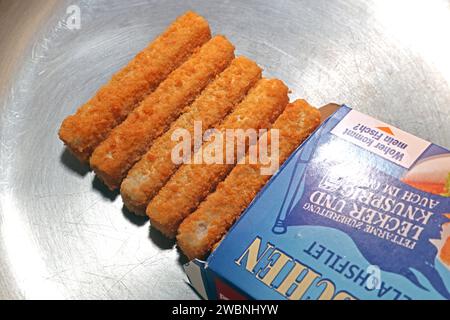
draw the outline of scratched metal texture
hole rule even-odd
[[[335,1],[321,0],[299,1],[288,0],[274,1],[144,1],[140,0],[122,1],[16,1],[0,0],[0,298],[120,299],[198,299],[187,284],[182,269],[183,259],[173,244],[149,229],[149,222],[123,212],[121,198],[106,191],[87,168],[81,166],[67,153],[57,137],[57,130],[62,120],[90,97],[116,71],[157,35],[178,15],[191,8],[208,18],[214,32],[226,35],[237,46],[237,53],[249,56],[265,68],[265,76],[282,78],[292,90],[292,97],[303,97],[318,106],[331,102],[347,103],[354,108],[439,144],[450,148],[450,9],[448,1]],[[81,30],[69,30],[65,22],[67,6],[76,4],[81,9]]]

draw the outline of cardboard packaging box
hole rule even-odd
[[[450,151],[342,105],[324,122],[308,140],[299,147],[255,199],[216,250],[211,254],[206,262],[196,260],[186,264],[185,269],[191,283],[204,298],[217,299],[443,299],[450,299]]]

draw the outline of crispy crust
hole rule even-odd
[[[177,171],[149,204],[146,211],[153,226],[167,236],[173,238],[180,224],[198,205],[233,168],[234,164],[184,164]],[[270,128],[272,124],[288,104],[288,89],[281,80],[262,79],[252,88],[247,96],[224,121],[219,128],[222,132],[226,129],[251,129]]]
[[[196,48],[202,45],[211,38],[211,32],[207,21],[202,17],[192,12],[187,12],[170,25],[166,31],[153,41],[148,47],[143,50],[121,70],[116,73],[107,84],[100,88],[93,98],[79,108],[76,114],[69,116],[63,121],[59,133],[60,139],[66,144],[68,148],[80,161],[87,162],[93,151],[107,136],[112,129],[123,121],[130,112],[149,94],[174,70],[179,66],[194,52]]]
[[[260,175],[260,165],[241,164],[235,167],[224,181],[219,184],[215,192],[209,195],[205,201],[201,203],[197,210],[184,220],[179,228],[177,237],[178,245],[188,258],[192,259],[204,257],[223,236],[254,198],[271,176]],[[280,143],[279,155],[280,163],[284,162],[300,143],[306,139],[320,123],[320,114],[318,110],[308,105],[305,101],[298,100],[288,106],[283,114],[278,118],[273,127],[279,129]]]
[[[225,69],[234,57],[234,47],[224,36],[216,36],[205,44],[198,52],[193,55],[182,65],[169,75],[167,79],[132,112],[123,123],[113,129],[107,139],[96,148],[90,160],[91,166],[99,177],[112,190],[118,188],[122,180],[130,169],[150,147],[155,139],[166,131],[169,126],[208,84],[218,74]]]
[[[172,134],[179,129],[186,129],[192,136],[191,146],[193,146],[194,134],[194,121],[201,121],[203,132],[221,121],[232,109],[238,103],[244,98],[248,91],[261,77],[261,69],[252,61],[244,57],[237,57],[227,69],[223,72],[207,87],[186,112],[181,115],[171,126],[170,130],[156,140],[150,149],[130,171],[121,186],[121,194],[125,205],[129,210],[138,214],[145,215],[145,210],[148,203],[176,170],[179,166],[170,159],[173,148],[180,142],[172,140]]]

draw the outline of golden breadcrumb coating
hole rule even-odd
[[[138,214],[145,215],[145,210],[149,202],[166,182],[179,166],[171,158],[173,148],[180,142],[172,140],[172,134],[179,129],[185,129],[191,134],[191,152],[194,144],[194,121],[201,121],[202,129],[201,135],[205,131],[218,123],[244,98],[248,91],[261,77],[261,69],[252,61],[244,57],[239,57],[232,61],[231,65],[224,71],[211,83],[185,112],[172,124],[170,130],[156,140],[150,149],[130,171],[121,186],[121,194],[125,205],[129,210]]]
[[[92,168],[100,179],[112,190],[118,188],[129,170],[151,146],[154,140],[166,131],[172,122],[182,113],[183,109],[193,101],[215,76],[224,70],[234,58],[234,47],[224,36],[216,36],[204,45],[183,64],[169,75],[159,86],[156,90],[145,99],[141,103],[120,125],[113,129],[107,139],[100,144],[94,151],[91,157],[90,162]]]
[[[236,220],[247,207],[270,178],[268,175],[261,175],[261,164],[250,165],[248,160],[243,164],[238,164],[218,187],[215,192],[209,195],[192,214],[183,221],[179,228],[177,237],[178,245],[189,259],[203,258],[225,234]],[[278,118],[273,127],[275,129],[279,129],[279,159],[281,165],[295,149],[316,129],[320,122],[320,114],[318,110],[310,106],[304,100],[298,100],[288,106],[282,115]]]
[[[174,70],[178,67],[199,47],[208,41],[211,37],[210,29],[207,21],[202,17],[190,11],[180,17],[170,25],[168,29],[143,50],[125,67],[114,75],[107,84],[100,88],[93,98],[79,108],[75,114],[68,117],[63,121],[59,133],[60,138],[68,148],[80,161],[87,162],[93,151],[107,136],[112,129],[122,122],[133,109],[149,94]]]
[[[183,164],[149,204],[146,212],[150,219],[152,226],[159,230],[168,237],[175,237],[179,225],[198,205],[232,169],[235,164],[207,164]],[[272,124],[285,108],[288,102],[288,89],[282,81],[274,79],[261,79],[250,91],[247,96],[223,122],[219,127],[222,133],[227,129],[255,129],[270,128]],[[204,144],[204,149],[209,144]]]

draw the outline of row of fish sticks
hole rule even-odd
[[[279,133],[279,149],[277,161],[281,163],[319,126],[320,116],[319,111],[300,99],[289,105],[288,88],[281,80],[262,78],[262,70],[256,63],[245,57],[235,57],[233,45],[223,36],[212,37],[208,23],[203,17],[188,11],[121,70],[73,115],[63,121],[59,134],[66,147],[81,161],[88,162],[98,177],[112,190],[119,189],[125,205],[133,213],[149,216],[152,226],[171,239],[177,237],[180,248],[190,258],[203,258],[223,236],[269,179],[269,175],[261,175],[261,165],[239,160],[248,160],[249,154],[245,155],[256,141],[244,143],[244,155],[234,154],[234,162],[202,163],[198,164],[192,161],[202,149],[207,149],[213,142],[205,142],[197,151],[194,141],[190,141],[191,161],[179,164],[172,160],[172,151],[179,142],[172,138],[178,129],[186,130],[193,139],[195,123],[201,121],[201,135],[211,128],[224,135],[228,129],[277,129]],[[270,145],[271,137],[269,132],[263,137]],[[235,140],[233,150],[239,150]],[[220,156],[225,157],[225,148]]]

